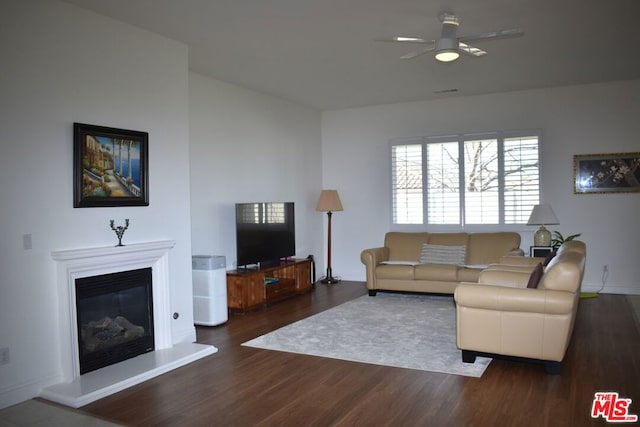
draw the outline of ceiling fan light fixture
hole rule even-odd
[[[389,41],[403,43],[416,43],[424,45],[419,49],[400,56],[401,59],[412,59],[430,52],[434,52],[436,60],[442,62],[451,62],[458,59],[461,53],[467,54],[472,57],[482,57],[488,52],[466,43],[469,42],[475,43],[477,41],[520,36],[524,34],[520,28],[516,28],[506,29],[461,37],[457,37],[457,32],[460,22],[459,18],[451,13],[445,13],[439,16],[442,26],[440,38],[433,40],[411,37],[396,36],[391,39],[381,40],[380,41]]]
[[[459,55],[460,54],[456,51],[450,50],[443,50],[445,51],[440,51],[435,54],[435,59],[441,62],[450,62],[455,60],[458,59]]]
[[[456,60],[459,56],[458,47],[459,49],[459,43],[457,39],[449,38],[441,38],[436,41],[435,48],[435,56],[436,60],[443,62],[450,62]]]

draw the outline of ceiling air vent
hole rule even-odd
[[[435,94],[439,94],[454,93],[458,92],[458,89],[454,88],[450,89],[447,89],[439,90],[432,92]]]

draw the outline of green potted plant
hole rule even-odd
[[[558,249],[563,243],[573,240],[581,235],[580,233],[572,235],[565,237],[558,231],[553,231],[553,238],[551,244],[554,250]]]

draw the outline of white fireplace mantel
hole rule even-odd
[[[118,246],[54,251],[51,255],[56,262],[58,294],[58,311],[60,331],[58,355],[62,372],[62,382],[46,388],[41,393],[42,397],[73,407],[81,406],[218,351],[214,346],[191,343],[173,344],[171,330],[172,315],[170,301],[169,252],[175,245],[174,241],[164,240]],[[79,365],[75,285],[75,279],[138,269],[152,268],[152,285],[154,328],[154,351],[80,376]]]

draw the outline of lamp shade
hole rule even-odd
[[[538,205],[534,206],[529,219],[527,225],[545,225],[560,224],[550,204],[546,203],[543,203]]]
[[[316,210],[319,211],[331,212],[338,211],[343,211],[343,207],[340,200],[337,190],[322,190],[320,197],[317,203]]]

